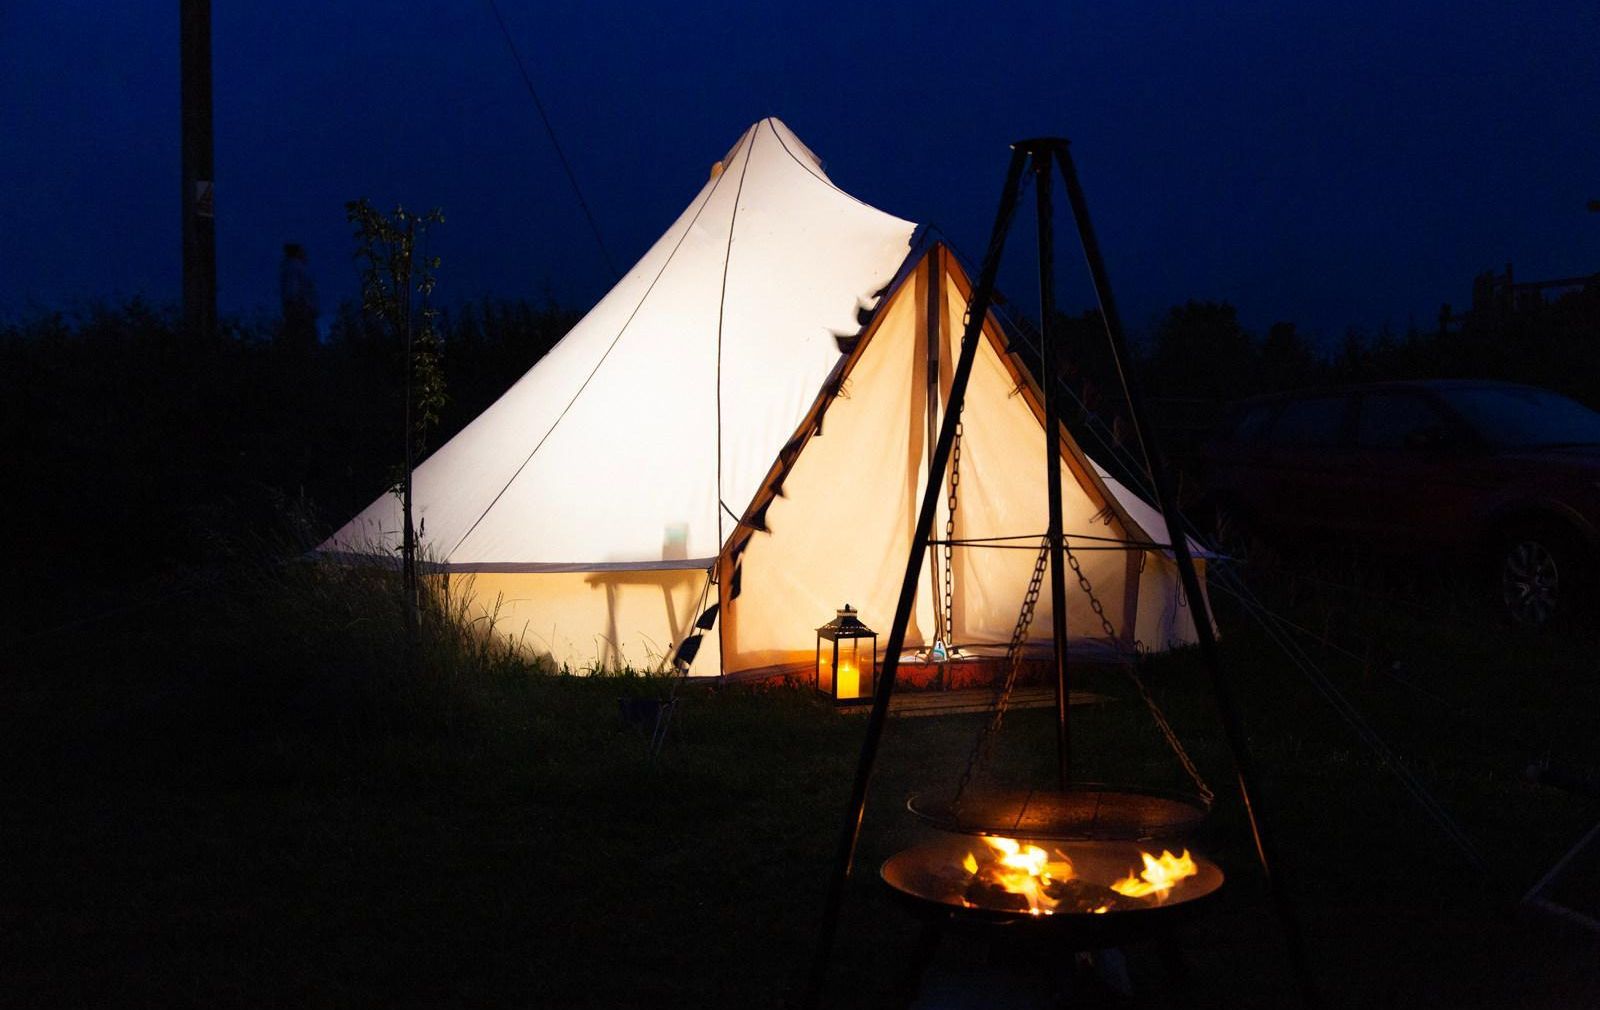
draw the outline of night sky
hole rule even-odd
[[[1126,318],[1145,331],[1168,305],[1191,298],[1232,300],[1252,329],[1286,318],[1329,341],[1351,327],[1431,325],[1440,302],[1467,303],[1473,274],[1513,261],[1521,278],[1564,276],[1600,270],[1600,216],[1584,210],[1600,189],[1600,7],[1594,1],[1521,5],[1443,2],[1318,5],[1152,3],[1004,5],[687,3],[635,5],[500,0],[503,12],[619,266],[627,268],[688,203],[718,159],[752,120],[771,114],[786,120],[844,189],[898,216],[937,224],[969,258],[982,254],[1011,139],[1047,133],[1070,137]],[[443,206],[441,297],[545,297],[586,309],[611,282],[487,3],[216,3],[214,7],[219,296],[224,314],[275,316],[277,266],[284,241],[305,243],[327,308],[356,289],[344,200]],[[135,294],[169,304],[179,296],[178,5],[22,0],[1,13],[0,318]],[[1031,305],[1022,255],[1002,281]],[[1063,308],[1084,308],[1088,297],[1075,285],[1062,294]],[[1062,275],[1078,285],[1078,263],[1066,260]]]

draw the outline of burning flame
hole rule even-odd
[[[1071,879],[1074,872],[1070,861],[1058,851],[1059,860],[1051,860],[1047,852],[1035,845],[1024,845],[1015,839],[1003,837],[984,837],[984,841],[991,849],[991,858],[981,866],[976,856],[969,851],[962,864],[967,873],[999,886],[1009,893],[1020,895],[1027,899],[1030,915],[1050,915],[1060,902],[1046,894],[1045,888],[1055,881]]]
[[[1158,900],[1164,900],[1169,891],[1182,880],[1195,874],[1199,871],[1186,848],[1179,857],[1164,849],[1159,858],[1147,852],[1140,852],[1144,865],[1143,871],[1136,877],[1131,869],[1126,878],[1117,881],[1111,885],[1112,890],[1129,897],[1142,898],[1154,894]]]

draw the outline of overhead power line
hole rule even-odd
[[[621,275],[605,244],[599,227],[582,192],[574,171],[558,140],[550,119],[515,44],[506,22],[494,0],[486,0],[498,24],[511,56],[533,102],[591,231],[614,281],[619,280]]]

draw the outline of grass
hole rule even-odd
[[[524,664],[462,632],[448,600],[431,610],[427,661],[407,668],[388,577],[372,572],[244,565],[212,589],[75,633],[32,640],[0,682],[0,768],[7,805],[0,828],[0,973],[9,1005],[316,1006],[776,1006],[806,960],[864,723],[790,688],[691,691],[655,764],[643,735],[619,727],[617,700],[658,688],[636,676],[570,677]],[[1261,635],[1222,600],[1227,665],[1244,699],[1269,814],[1330,1006],[1571,1006],[1600,1002],[1593,940],[1510,913],[1511,901],[1600,815],[1593,804],[1522,780],[1523,764],[1542,755],[1592,770],[1600,700],[1592,633],[1545,637],[1507,633],[1446,591],[1422,594],[1430,610],[1383,605],[1370,579],[1351,592],[1268,587],[1285,615],[1350,647],[1363,664],[1312,644],[1315,656],[1481,846],[1492,873],[1473,871]],[[1203,672],[1191,654],[1153,661],[1148,679],[1221,800],[1200,846],[1231,876],[1219,908],[1182,935],[1201,1001],[1227,1006],[1278,1007],[1291,999],[1278,931],[1265,902]],[[829,996],[838,1006],[881,1006],[913,944],[915,925],[876,885],[875,865],[923,833],[902,809],[908,792],[953,783],[982,719],[951,717],[890,722],[851,883]],[[1111,673],[1082,684],[1119,700],[1073,712],[1081,777],[1180,787],[1183,776],[1129,689]],[[992,765],[1006,781],[1049,781],[1054,733],[1048,711],[1012,713]],[[1150,951],[1130,952],[1146,1004],[1162,998],[1162,973]]]

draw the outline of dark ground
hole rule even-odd
[[[11,658],[0,691],[0,761],[8,805],[0,838],[0,966],[8,1005],[295,1005],[776,1006],[806,957],[863,723],[789,689],[693,690],[656,766],[639,734],[618,728],[616,698],[659,690],[649,678],[561,678],[456,646],[440,645],[415,675],[403,671],[383,588],[294,569],[76,633],[47,636]],[[1592,636],[1531,637],[1448,614],[1430,624],[1379,607],[1332,623],[1346,643],[1404,626],[1403,683],[1316,652],[1483,851],[1490,873],[1473,870],[1272,648],[1224,606],[1227,658],[1244,696],[1269,810],[1304,922],[1316,975],[1330,1006],[1580,1007],[1600,1004],[1596,938],[1515,910],[1515,900],[1600,814],[1600,805],[1524,781],[1520,769],[1531,756],[1592,763],[1600,700]],[[1277,927],[1267,908],[1201,671],[1191,655],[1156,661],[1149,678],[1222,802],[1196,847],[1221,863],[1230,878],[1217,909],[1179,934],[1202,1004],[1248,1007],[1289,1006],[1292,996]],[[879,861],[927,834],[902,808],[908,792],[953,782],[980,722],[979,716],[895,720],[889,727],[829,991],[835,1006],[880,1006],[889,998],[917,931],[874,878]],[[1179,787],[1181,775],[1127,684],[1105,671],[1083,685],[1117,700],[1074,710],[1081,777]],[[1048,781],[1053,735],[1048,711],[1014,712],[994,757],[997,779]],[[1171,996],[1154,950],[1128,951],[1140,1006]],[[981,956],[977,945],[947,943],[939,957],[946,973]],[[1593,902],[1596,860],[1589,860],[1566,897]],[[1313,621],[1318,600],[1303,592],[1294,616]]]

